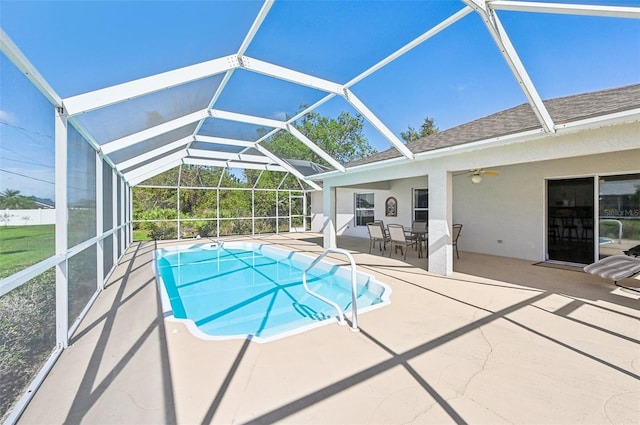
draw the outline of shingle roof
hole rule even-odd
[[[493,114],[429,136],[423,137],[406,145],[415,154],[518,133],[541,128],[541,124],[537,119],[533,110],[529,104],[525,103],[510,109]],[[615,113],[640,107],[640,84],[552,99],[543,102],[556,125],[583,119]],[[394,147],[345,165],[351,167],[395,158],[402,156]]]

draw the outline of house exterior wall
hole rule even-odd
[[[427,188],[428,182],[427,175],[413,178],[381,182],[360,185],[356,188],[337,188],[336,195],[337,234],[358,237],[368,238],[368,233],[365,226],[355,226],[354,207],[355,193],[374,193],[375,207],[374,220],[383,220],[385,224],[394,223],[410,226],[412,219],[412,188]],[[311,194],[311,232],[322,232],[324,225],[322,202],[322,192],[316,191]],[[385,217],[385,202],[389,196],[395,197],[398,204],[397,217]]]
[[[480,184],[474,184],[464,175],[454,176],[453,203],[453,221],[464,225],[462,235],[459,241],[460,250],[539,261],[545,260],[546,250],[546,179],[585,177],[637,172],[640,167],[640,150],[597,155],[539,162],[529,164],[498,167],[501,175],[494,177],[484,177]]]
[[[370,169],[351,170],[340,176],[326,178],[323,184],[336,187],[337,233],[351,236],[368,237],[366,227],[354,227],[354,193],[374,192],[375,197],[375,218],[408,226],[411,222],[412,187],[427,187],[429,172],[435,173],[445,170],[453,175],[453,197],[452,222],[465,225],[459,243],[460,250],[539,261],[546,259],[546,179],[583,177],[635,173],[640,171],[640,122],[630,123],[562,134],[494,146],[487,146],[423,157],[412,161],[399,161],[373,165]],[[473,184],[467,176],[467,171],[476,168],[490,168],[499,170],[501,175],[494,177],[485,176],[481,184]],[[384,217],[384,200],[392,195],[398,200],[398,218]],[[366,189],[383,175],[389,187],[384,189]],[[322,205],[313,205],[314,211],[322,211]]]

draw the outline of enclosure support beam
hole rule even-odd
[[[346,88],[350,88],[357,83],[406,53],[453,24],[474,11],[471,8],[467,6],[461,10],[432,28],[398,50],[374,65],[351,80],[345,85]]]
[[[340,171],[344,172],[346,171],[344,167],[332,157],[314,143],[309,139],[302,133],[291,124],[287,124],[286,128],[289,133],[308,147],[331,165],[336,169]]]
[[[321,190],[321,187],[316,184],[315,182],[311,181],[307,181],[304,175],[303,175],[297,170],[285,161],[281,159],[277,156],[272,153],[267,149],[259,144],[255,144],[255,148],[266,156],[270,158],[280,165],[289,172],[298,178],[303,180],[312,187],[317,190]]]
[[[160,174],[157,170],[161,168],[164,164],[172,163],[183,158],[187,155],[186,151],[179,151],[174,153],[158,159],[157,160],[139,167],[131,170],[126,173],[124,173],[124,177],[129,181],[133,180],[140,176],[155,172],[155,174]]]
[[[307,229],[308,206],[307,197],[307,193],[303,191],[303,223],[304,231],[308,230]]]
[[[100,237],[104,232],[103,222],[104,218],[103,210],[104,206],[103,193],[103,161],[97,153],[95,154],[96,182],[96,235]],[[104,239],[100,239],[97,243],[96,248],[97,291],[104,289]]]
[[[227,70],[221,82],[218,86],[212,98],[209,103],[208,108],[209,109],[213,108],[232,76],[236,66],[240,64],[237,58],[241,57],[245,53],[253,39],[254,38],[267,15],[275,0],[268,0],[264,2],[262,7],[255,19],[245,38],[242,43],[236,56],[236,60],[233,68]],[[204,120],[201,120],[195,130],[193,134],[197,135],[202,125],[204,124]]]
[[[236,65],[241,64],[237,59],[245,53],[274,3],[275,0],[266,0],[263,4],[261,8],[239,49],[236,56]],[[208,109],[212,109],[226,87],[233,74],[236,67],[227,70],[221,82],[218,86],[213,96],[208,105]],[[197,135],[205,120],[201,120],[195,130],[193,134]]]
[[[404,156],[409,159],[413,159],[414,155],[406,146],[403,142],[399,140],[369,108],[358,98],[349,89],[345,89],[343,97],[361,114],[363,115],[365,119],[397,149]]]
[[[34,85],[55,107],[62,107],[62,100],[58,94],[53,89],[37,70],[20,50],[13,42],[7,34],[0,27],[0,50],[9,58],[25,77],[31,81]]]
[[[196,135],[194,141],[201,142],[226,145],[248,147],[253,147],[256,142],[225,138],[215,137],[210,136]]]
[[[201,110],[166,122],[139,132],[112,141],[105,144],[100,147],[102,153],[107,155],[120,150],[161,135],[184,126],[191,124],[207,117],[209,112],[206,110]]]
[[[112,179],[112,203],[111,207],[112,211],[112,229],[117,229],[117,192],[118,176],[115,169],[112,169],[111,177]],[[112,263],[117,265],[118,255],[118,241],[119,235],[117,231],[112,232],[112,253],[113,259]]]
[[[338,94],[342,94],[343,86],[340,84],[296,71],[246,56],[239,57],[240,67],[247,70],[304,86],[330,93]]]
[[[279,165],[255,163],[229,160],[219,160],[187,157],[182,160],[183,164],[192,165],[210,166],[224,168],[234,168],[249,169],[267,171],[286,171],[283,167]]]
[[[175,167],[183,163],[182,159],[179,158],[167,163],[165,163],[162,165],[158,165],[142,174],[141,174],[135,176],[127,177],[128,182],[132,187],[152,177],[162,173]]]
[[[129,230],[127,246],[131,245],[133,241],[133,190],[130,184],[128,184],[128,203],[129,207],[128,212],[128,228]]]
[[[554,123],[517,53],[499,19],[488,3],[484,0],[462,0],[477,11],[483,20],[485,25],[511,70],[543,128],[546,133],[555,133],[555,128]]]
[[[429,231],[428,246],[428,271],[444,276],[452,275],[453,269],[453,253],[451,235],[453,200],[452,194],[453,182],[453,174],[444,170],[430,170],[428,180],[429,215],[428,222]]]
[[[181,238],[181,216],[180,211],[181,203],[180,205],[181,191],[181,181],[183,165],[181,163],[178,167],[177,191],[176,208],[177,208],[176,212],[177,220],[177,239],[180,240]]]
[[[125,223],[125,188],[126,190],[125,180],[122,178],[118,178],[120,186],[120,207],[119,211],[120,223],[123,224]],[[125,242],[125,234],[124,227],[120,227],[118,231],[119,235],[120,249],[120,255],[123,255],[126,247]]]
[[[187,151],[189,157],[202,158],[207,158],[221,161],[226,160],[238,162],[243,162],[263,164],[275,164],[275,162],[269,158],[265,156],[251,155],[239,153],[232,153],[189,148]]]
[[[337,244],[336,233],[336,186],[329,186],[325,181],[325,185],[323,189],[323,215],[324,219],[323,228],[323,248],[336,248]]]
[[[280,187],[277,187],[275,192],[276,194],[275,200],[276,206],[275,204],[276,220],[276,234],[279,234],[279,190],[276,190]]]
[[[251,196],[252,204],[251,202],[252,215],[252,219],[251,224],[252,222],[252,236],[255,235],[255,190],[253,187],[251,190]]]
[[[491,2],[491,8],[495,10],[502,10],[526,12],[531,12],[563,14],[627,18],[640,18],[640,8],[602,5],[590,5],[568,4],[519,1],[499,0],[495,0]]]
[[[126,179],[130,186],[135,186],[143,182],[148,179],[171,169],[178,166],[183,163],[183,159],[175,159],[173,161],[159,165],[154,169],[150,170],[143,174],[133,177]]]
[[[210,117],[220,119],[263,126],[273,128],[277,128],[284,129],[286,123],[281,121],[238,113],[215,109],[209,109],[208,112]]]
[[[145,95],[215,75],[237,67],[238,63],[236,54],[216,59],[128,82],[97,90],[64,99],[63,101],[71,116],[87,112]]]
[[[220,183],[224,174],[225,173],[221,173],[221,177],[217,187],[216,190],[216,237],[219,238],[220,236],[220,188]]]
[[[140,155],[116,164],[116,169],[121,172],[128,169],[135,169],[135,167],[149,160],[172,151],[179,148],[187,145],[194,140],[193,136],[189,136],[146,152]]]
[[[55,115],[55,199],[56,211],[55,240],[56,255],[61,255],[65,258],[56,265],[56,340],[58,347],[66,348],[68,344],[68,260],[67,256],[68,246],[68,200],[67,169],[68,165],[67,130],[67,115],[62,107],[57,107]]]

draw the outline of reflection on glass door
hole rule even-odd
[[[599,182],[599,239],[598,243],[599,259],[607,256],[620,254],[632,247],[640,244],[640,174],[600,177]]]
[[[589,264],[594,261],[594,178],[579,178],[577,179],[549,180],[547,186],[547,244],[549,260],[582,264]]]

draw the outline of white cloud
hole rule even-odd
[[[273,115],[273,119],[275,119],[281,121],[285,121],[287,118],[287,113],[285,112],[275,112]]]
[[[0,121],[2,121],[6,122],[10,124],[15,124],[18,122],[17,121],[14,115],[10,112],[4,110],[0,110]]]

